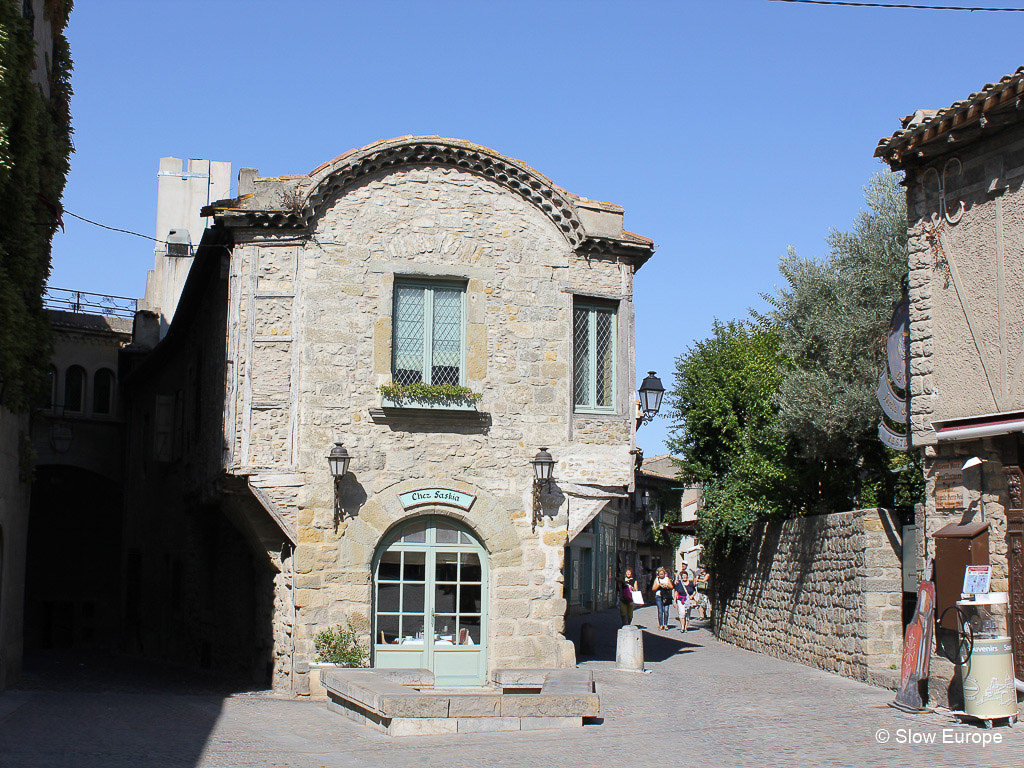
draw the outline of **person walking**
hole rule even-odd
[[[681,631],[684,632],[688,631],[688,626],[689,610],[692,606],[691,601],[696,591],[696,585],[691,576],[689,570],[684,568],[680,573],[673,586],[673,590],[676,602]]]
[[[702,621],[706,621],[710,613],[710,575],[703,564],[698,564],[698,574],[696,580],[696,594],[694,598],[694,604],[700,608]]]
[[[655,597],[655,601],[658,611],[659,629],[664,630],[669,630],[669,608],[672,601],[673,583],[664,567],[658,567],[652,587]]]
[[[635,605],[633,598],[633,593],[639,591],[638,581],[634,578],[632,569],[627,568],[624,576],[620,582],[620,590],[619,605],[621,624],[620,626],[626,626],[632,624]]]

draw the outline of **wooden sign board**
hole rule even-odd
[[[968,505],[967,492],[963,485],[963,471],[958,465],[947,463],[935,465],[935,500],[937,509],[966,509]]]
[[[907,711],[919,711],[924,708],[920,683],[928,678],[935,618],[935,584],[928,580],[920,582],[915,613],[906,630],[901,666],[901,679],[896,698],[892,705]]]

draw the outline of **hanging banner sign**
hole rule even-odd
[[[879,422],[878,436],[883,443],[894,450],[906,452],[908,449],[908,443],[907,436],[899,434],[890,429],[884,422]]]
[[[894,311],[890,324],[890,333],[886,342],[886,352],[889,371],[893,381],[898,388],[906,390],[907,386],[906,365],[908,353],[909,329],[909,301],[905,299],[899,303]]]
[[[885,371],[880,374],[877,392],[878,400],[883,410],[888,417],[894,421],[904,423],[906,422],[907,414],[907,404],[905,400],[897,396],[890,385],[888,377]]]
[[[405,509],[425,505],[435,505],[439,504],[454,507],[468,511],[475,500],[476,496],[451,489],[437,488],[425,488],[404,493],[399,495],[400,502]]]

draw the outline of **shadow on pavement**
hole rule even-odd
[[[44,768],[153,768],[167,766],[190,768],[199,764],[228,696],[257,690],[261,687],[225,674],[201,672],[143,659],[79,650],[49,650],[26,653],[23,675],[17,687],[0,695],[0,766]]]
[[[615,661],[617,634],[620,627],[619,613],[617,609],[603,611],[571,617],[566,623],[566,636],[576,645],[577,661]],[[633,624],[642,630],[645,662],[660,662],[677,655],[692,652],[693,649],[703,647],[698,643],[686,641],[687,636],[675,629],[663,632],[649,629],[656,621],[656,615],[651,607],[636,611]],[[593,653],[582,653],[581,640],[584,624],[590,625],[594,641]]]

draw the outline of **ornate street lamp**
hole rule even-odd
[[[638,391],[642,414],[638,422],[637,426],[651,422],[659,411],[665,390],[660,380],[654,371],[650,371],[643,381]]]
[[[534,473],[532,529],[535,533],[537,523],[541,515],[541,487],[550,488],[555,460],[545,447],[542,447],[532,460],[532,465]]]

